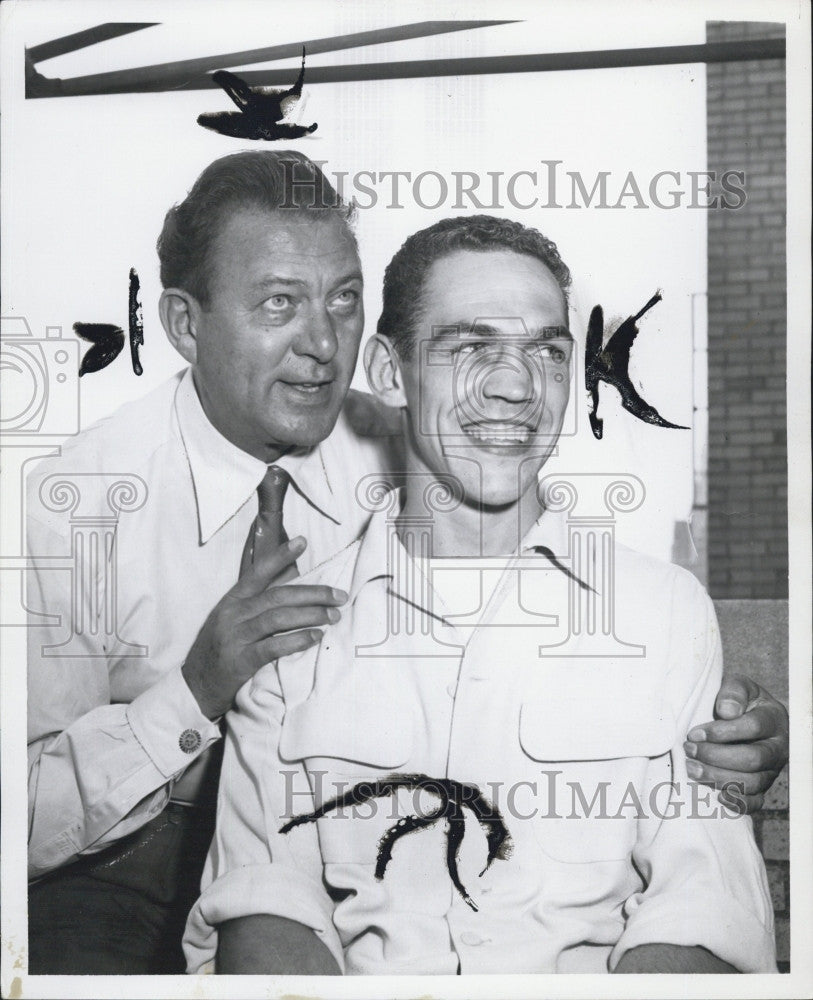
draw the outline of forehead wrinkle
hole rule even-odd
[[[276,286],[305,288],[309,287],[310,282],[307,278],[287,277],[280,275],[267,275],[252,283],[252,289],[261,292]],[[363,278],[360,271],[355,270],[330,280],[330,287],[333,288],[356,281],[363,284]]]
[[[306,285],[305,279],[297,278],[292,278],[276,275],[270,275],[260,279],[254,283],[256,287],[261,288],[275,284],[290,285]]]
[[[439,337],[469,336],[496,337],[503,335],[511,339],[518,340],[524,339],[522,335],[508,332],[492,323],[473,321],[461,320],[442,325],[438,334]],[[527,338],[534,340],[540,340],[559,339],[573,341],[573,338],[568,328],[560,324],[543,324],[534,326],[529,330],[522,321]]]
[[[343,243],[327,249],[323,251],[311,250],[295,250],[288,244],[282,247],[274,247],[272,240],[269,247],[281,257],[297,260],[303,260],[307,261],[329,257],[334,257],[340,254],[345,255],[348,251],[357,257],[356,249],[350,244]]]

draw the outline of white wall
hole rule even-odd
[[[195,124],[198,113],[231,106],[219,90],[23,101],[19,71],[5,97],[3,314],[24,315],[37,335],[58,324],[69,337],[75,321],[115,322],[126,328],[128,271],[134,265],[141,276],[145,334],[142,378],[133,375],[127,347],[110,368],[80,380],[83,425],[152,387],[183,364],[164,339],[155,308],[160,289],[154,244],[168,206],[182,197],[202,168],[215,157],[251,145],[211,133]],[[598,170],[610,171],[611,203],[631,170],[645,193],[650,177],[662,170],[678,171],[684,192],[691,186],[687,173],[705,168],[705,72],[701,65],[307,86],[298,121],[320,123],[315,135],[289,145],[327,163],[327,171],[492,171],[540,170],[540,160],[562,160],[560,171],[581,171],[589,188]],[[636,312],[658,287],[665,297],[644,322],[633,356],[633,372],[649,401],[676,423],[691,423],[691,295],[705,291],[705,212],[684,206],[677,209],[595,209],[503,209],[501,213],[537,227],[556,240],[574,275],[573,325],[581,334],[592,306],[600,301],[608,317]],[[287,21],[280,5],[139,5],[125,8],[39,3],[14,28],[28,46],[101,21],[159,16],[163,25],[39,65],[44,75],[68,76],[425,19],[421,8],[399,16],[380,7],[312,4]],[[312,57],[309,65],[703,42],[703,11],[635,5],[605,21],[594,4],[506,6],[498,16],[522,16],[525,23]],[[621,537],[668,559],[674,520],[686,517],[691,505],[691,432],[651,428],[622,411],[611,390],[602,389],[605,440],[596,443],[590,435],[580,365],[573,388],[570,426],[578,432],[562,444],[558,470],[634,471],[646,483],[647,504],[618,524]],[[380,284],[386,262],[409,233],[451,213],[450,203],[434,211],[423,209],[407,196],[403,210],[387,208],[388,198],[360,213],[358,229],[366,278],[367,331],[373,330],[380,306]],[[524,181],[516,190],[523,199],[531,185]],[[559,199],[569,202],[569,182]]]

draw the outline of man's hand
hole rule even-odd
[[[386,405],[371,393],[350,389],[344,402],[344,412],[354,432],[362,437],[401,437],[403,433],[400,410]]]
[[[285,655],[304,650],[318,643],[322,633],[318,626],[337,621],[342,616],[337,607],[347,602],[348,594],[325,586],[305,585],[271,585],[285,577],[284,572],[304,550],[307,543],[301,536],[287,543],[259,562],[232,587],[210,613],[192,647],[182,669],[182,673],[203,714],[213,720],[228,711],[238,690],[262,666]]]
[[[788,714],[784,706],[748,677],[737,675],[725,675],[715,703],[715,721],[697,726],[690,731],[684,748],[689,759],[687,766],[690,777],[723,790],[720,797],[727,806],[750,813],[759,810],[763,803],[763,794],[771,785],[788,760],[789,749]],[[725,786],[732,783],[736,789],[726,793]]]

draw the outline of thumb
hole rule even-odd
[[[726,674],[723,678],[720,690],[715,701],[715,716],[720,719],[734,719],[742,715],[747,709],[750,702],[758,696],[758,687],[747,677],[734,674]]]

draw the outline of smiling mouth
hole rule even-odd
[[[301,382],[295,382],[289,381],[283,382],[286,386],[298,392],[308,395],[314,395],[327,388],[332,384],[332,380],[321,380],[323,381]]]
[[[477,441],[492,445],[521,445],[527,443],[533,435],[533,429],[527,425],[507,422],[490,421],[486,422],[466,425],[462,428],[465,434]]]

